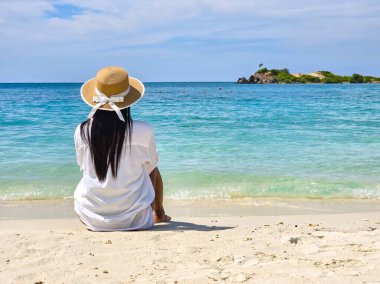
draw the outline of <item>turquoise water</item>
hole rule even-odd
[[[147,121],[154,126],[161,159],[159,167],[164,177],[166,196],[177,199],[241,197],[250,196],[270,196],[324,198],[380,198],[380,85],[238,85],[231,83],[146,83],[146,96],[132,110],[134,119]],[[81,173],[76,165],[73,141],[73,132],[77,124],[84,120],[90,110],[80,99],[79,91],[81,84],[0,84],[0,200],[71,198]]]

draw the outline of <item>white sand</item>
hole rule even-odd
[[[0,220],[0,283],[102,283],[273,283],[355,283],[380,283],[380,209],[369,212],[334,214],[306,214],[267,216],[239,216],[241,208],[228,216],[208,216],[198,217],[177,213],[172,215],[174,221],[167,224],[160,224],[150,231],[131,232],[94,233],[86,230],[76,218],[39,219]],[[180,212],[182,208],[173,206],[171,212]]]
[[[326,77],[321,73],[319,72],[313,72],[306,75],[308,75],[313,76],[311,77],[316,77],[322,80],[323,79]]]
[[[303,75],[307,75],[321,79],[321,80],[325,78],[325,76],[321,73],[318,71],[316,72],[312,72],[307,74],[299,73],[294,73],[290,74],[298,78],[299,77]]]

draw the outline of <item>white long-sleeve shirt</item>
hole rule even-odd
[[[112,175],[111,168],[109,167],[106,178],[103,182],[99,181],[96,175],[95,168],[90,153],[90,148],[82,141],[80,133],[80,125],[76,129],[74,138],[78,165],[83,172],[83,176],[76,188],[74,195],[74,209],[87,228],[94,231],[120,231],[146,229],[152,227],[154,224],[151,206],[155,196],[154,190],[149,175],[157,165],[158,159],[155,142],[153,129],[149,124],[134,120],[131,143],[126,135],[124,141],[124,147],[122,153],[116,179]]]

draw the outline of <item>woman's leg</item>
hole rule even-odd
[[[152,205],[154,212],[155,223],[170,221],[171,217],[165,214],[165,211],[163,207],[163,183],[161,175],[158,169],[159,168],[155,168],[150,175],[150,178],[155,191],[155,198],[152,204]]]

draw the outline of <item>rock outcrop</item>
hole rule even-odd
[[[249,79],[248,79],[244,77],[239,78],[237,81],[238,84],[269,84],[276,83],[276,79],[274,77],[270,72],[262,73],[257,73],[256,71],[256,73],[250,76]]]
[[[256,73],[250,76],[249,81],[250,83],[257,84],[270,84],[275,83],[277,82],[273,75],[269,72],[263,73],[257,73],[256,71]]]
[[[237,84],[249,84],[250,82],[244,77],[242,77],[238,79]]]

